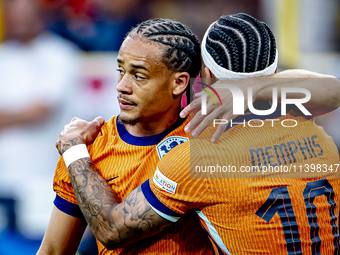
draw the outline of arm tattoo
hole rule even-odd
[[[81,137],[78,137],[68,140],[68,142],[62,144],[61,153],[63,154],[66,150],[75,145],[77,145],[85,142],[84,141]]]
[[[74,192],[80,208],[94,235],[109,249],[116,248],[117,245],[130,243],[157,233],[169,226],[171,222],[160,217],[150,206],[144,196],[140,187],[132,191],[122,203],[119,203],[119,199],[105,180],[96,170],[90,158],[84,158],[76,161],[71,164],[68,169],[71,179]]]

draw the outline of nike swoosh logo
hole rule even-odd
[[[117,176],[110,179],[105,181],[109,182],[119,177],[120,176]]]

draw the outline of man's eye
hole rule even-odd
[[[119,75],[123,75],[124,73],[122,69],[115,69],[118,71]]]
[[[134,75],[136,80],[142,80],[145,78],[141,76],[140,76],[137,74]]]

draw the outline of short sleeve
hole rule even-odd
[[[70,177],[65,164],[63,157],[61,156],[58,161],[54,177],[53,188],[56,193],[56,198],[54,202],[55,206],[60,210],[70,215],[77,217],[83,217],[83,216],[77,202],[73,189]],[[109,137],[108,128],[107,129],[108,121],[102,127],[99,134],[95,140],[91,145],[87,146],[88,150],[93,162],[95,161],[99,154],[102,150],[107,142],[107,138]],[[112,122],[115,120],[114,117],[109,121]]]
[[[63,159],[61,156],[58,161],[54,177],[53,188],[56,193],[56,197],[54,201],[54,204],[57,208],[65,213],[75,217],[83,217],[83,216],[77,202],[75,195],[73,191],[72,184]]]
[[[207,201],[207,194],[206,190],[205,179],[199,178],[193,178],[190,173],[190,142],[186,142],[169,151],[158,164],[157,168],[152,178],[151,178],[142,185],[142,190],[147,200],[154,210],[163,217],[162,213],[175,219],[184,214],[190,209],[199,208],[205,205]]]

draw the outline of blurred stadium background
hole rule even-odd
[[[268,23],[275,33],[280,54],[280,69],[300,68],[340,77],[340,1],[335,0],[185,0],[0,0],[0,250],[0,254],[35,254],[39,246],[48,222],[53,205],[54,195],[52,188],[53,177],[58,155],[54,145],[63,126],[74,116],[90,120],[99,115],[108,120],[111,116],[119,113],[115,88],[117,83],[116,70],[116,55],[122,40],[131,27],[144,20],[158,17],[175,19],[188,25],[201,39],[207,27],[222,15],[243,12],[248,13]],[[340,109],[317,119],[340,147]],[[91,235],[85,234],[79,254],[91,254]]]

